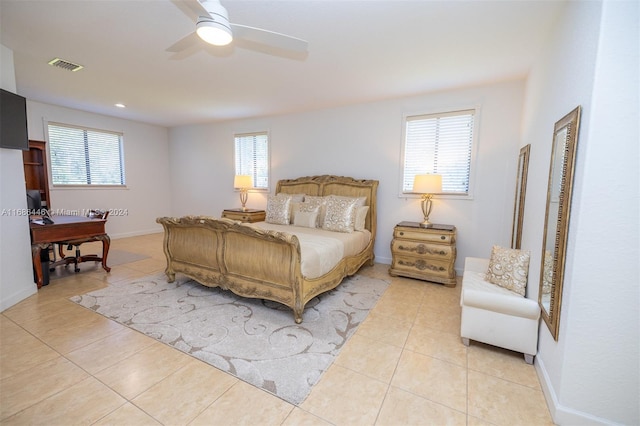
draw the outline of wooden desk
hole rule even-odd
[[[43,249],[48,249],[49,245],[56,242],[88,238],[92,237],[99,241],[102,241],[103,251],[103,257],[96,259],[101,261],[103,269],[108,272],[112,269],[107,266],[107,259],[110,243],[110,239],[105,230],[106,219],[92,219],[82,216],[64,216],[53,216],[54,223],[42,225],[30,222],[30,231],[31,237],[33,265],[36,272],[36,277],[37,287],[41,289],[43,282],[43,275],[40,255]],[[32,217],[32,219],[39,219],[39,217]]]

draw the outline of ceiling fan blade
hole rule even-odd
[[[230,24],[231,26],[234,38],[237,38],[260,44],[271,46],[281,49],[295,52],[306,53],[308,48],[308,42],[304,40],[268,30],[237,24]]]
[[[201,41],[197,34],[194,31],[181,39],[166,49],[167,52],[171,52],[178,53],[188,49],[193,46],[197,44]]]
[[[186,1],[181,1],[181,3],[188,7],[193,13],[194,14],[194,18],[196,19],[201,16],[208,17],[209,13],[201,3],[197,0],[184,0]]]

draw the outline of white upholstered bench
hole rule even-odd
[[[462,308],[461,325],[461,337],[464,344],[469,346],[469,339],[523,353],[526,362],[532,364],[537,351],[538,332],[540,309],[537,301],[526,298],[512,291],[486,281],[485,277],[489,264],[489,259],[466,257],[465,262],[460,303]]]

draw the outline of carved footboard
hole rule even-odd
[[[368,210],[364,226],[371,234],[371,239],[367,247],[357,255],[345,257],[330,271],[319,277],[306,279],[302,274],[300,243],[295,235],[249,227],[234,221],[201,216],[189,216],[181,218],[157,218],[157,222],[164,226],[164,249],[167,259],[166,273],[170,281],[175,280],[175,274],[179,272],[207,286],[224,288],[244,297],[267,299],[281,303],[292,309],[296,323],[301,323],[305,304],[314,297],[336,287],[344,277],[355,273],[366,262],[373,263],[376,228],[376,195],[378,180],[357,180],[352,178],[328,175],[321,175],[279,181],[275,193],[300,194],[319,196],[335,195],[364,198]]]
[[[181,218],[159,217],[156,221],[164,226],[164,249],[167,260],[166,273],[170,282],[174,281],[176,272],[182,273],[204,285],[230,290],[243,297],[260,298],[279,302],[293,309],[296,322],[301,323],[305,302],[301,269],[300,244],[294,235],[252,228],[230,220],[199,216],[188,216]]]

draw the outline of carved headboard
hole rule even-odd
[[[377,189],[379,182],[376,180],[361,180],[348,177],[329,175],[321,175],[319,176],[312,176],[302,177],[295,179],[287,179],[278,181],[276,188],[276,194],[280,193],[293,194],[303,194],[317,196],[337,195],[355,197],[366,197],[365,205],[369,206],[365,223],[365,228],[371,232],[373,241],[375,238],[377,223]]]

